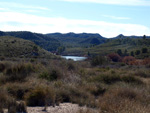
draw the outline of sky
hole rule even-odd
[[[134,35],[141,36],[146,35],[150,35],[150,0],[0,0],[0,31],[29,31],[33,32],[46,34],[47,33],[53,33],[57,32],[64,33],[72,32],[77,33],[98,33],[104,37],[110,38],[122,34],[127,36]]]

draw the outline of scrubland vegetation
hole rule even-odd
[[[41,106],[45,107],[50,106],[54,106],[58,105],[63,102],[76,103],[82,106],[86,106],[95,110],[100,113],[108,112],[109,113],[134,113],[132,112],[141,113],[146,113],[150,112],[150,63],[146,64],[144,63],[146,59],[140,64],[131,64],[123,60],[119,62],[115,62],[111,59],[107,57],[96,57],[91,60],[76,62],[70,60],[58,59],[39,59],[37,58],[29,60],[23,59],[17,59],[17,58],[13,61],[8,61],[7,59],[3,59],[3,61],[0,61],[0,109],[1,113],[5,108],[11,113],[15,113],[17,109],[17,111],[26,111],[26,106]],[[91,113],[92,111],[79,110],[79,113]]]

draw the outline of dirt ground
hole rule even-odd
[[[27,109],[28,113],[81,113],[78,111],[83,110],[87,111],[88,108],[86,107],[80,107],[76,104],[66,103],[62,103],[58,106],[53,107],[51,106],[47,107],[47,110],[46,111],[42,111],[44,110],[44,107],[27,107]],[[98,113],[94,110],[92,110],[93,113]],[[7,110],[5,110],[4,113],[7,113]]]

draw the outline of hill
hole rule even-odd
[[[116,51],[121,50],[122,56],[123,54],[130,55],[131,55],[131,53],[135,56],[139,58],[148,57],[150,56],[150,38],[145,39],[141,38],[120,38],[116,39],[108,39],[106,43],[93,47],[85,49],[84,51],[84,55],[85,54],[89,52],[94,55],[96,54],[105,55],[115,52],[118,52]],[[146,49],[146,52],[143,51],[143,49]],[[138,51],[141,53],[137,54],[137,52]]]
[[[116,39],[129,38],[143,38],[145,36],[145,38],[150,38],[150,36],[146,36],[147,35],[142,36],[133,36],[135,35],[129,36],[125,36],[122,34],[121,34],[117,36],[112,38],[112,39]]]
[[[97,45],[105,42],[106,40],[107,39],[98,34],[84,33],[74,34],[76,33],[68,33],[64,34],[58,33],[52,33],[50,34],[46,34],[46,35],[58,40],[63,44],[63,46],[71,48],[74,47],[86,47],[90,46],[94,44],[95,46],[95,44]]]
[[[29,40],[33,42],[43,48],[49,51],[53,51],[58,50],[56,49],[60,46],[60,42],[56,39],[52,38],[42,34],[29,32],[25,31],[11,32],[4,32],[0,31],[0,36],[11,36],[24,39],[27,40]]]
[[[49,51],[57,51],[59,54],[60,48],[67,48],[82,47],[86,48],[94,45],[98,45],[104,43],[105,43],[106,40],[107,39],[98,34],[82,33],[78,34],[72,33],[60,34],[62,33],[56,33],[44,34],[34,33],[26,31],[10,32],[6,32],[0,31],[0,36],[11,36],[24,39],[27,40],[29,40],[33,42],[43,48]]]
[[[28,58],[36,57],[40,58],[42,57],[46,58],[47,56],[47,58],[56,57],[53,55],[49,52],[41,48],[32,42],[27,40],[17,38],[9,36],[0,36],[0,56],[3,57],[13,57]]]

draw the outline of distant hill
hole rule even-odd
[[[0,36],[0,56],[3,57],[13,57],[28,58],[36,57],[39,58],[47,58],[45,57],[50,58],[55,57],[54,55],[47,51],[36,45],[32,42],[27,40],[17,38],[9,36]]]
[[[49,33],[51,34],[46,34],[46,35],[56,39],[60,41],[64,46],[69,47],[84,47],[89,46],[95,44],[97,45],[98,44],[104,43],[106,40],[107,39],[98,34],[84,33],[74,34],[76,33],[68,33],[64,34],[58,33]]]
[[[113,39],[126,38],[143,38],[143,36],[125,36],[122,34],[121,34],[117,36],[112,38]],[[145,38],[150,38],[150,36],[146,36],[145,34]]]
[[[147,52],[142,54],[139,54],[141,55],[136,57],[141,58],[143,58],[149,56],[150,56],[150,38],[142,39],[144,38],[132,38],[126,37],[128,38],[123,38],[111,39],[107,40],[107,42],[100,45],[99,45],[89,48],[84,49],[83,53],[86,54],[87,54],[89,51],[91,55],[96,55],[100,54],[101,55],[106,55],[114,52],[118,52],[117,51],[119,48],[122,52],[124,55],[124,53],[130,55],[132,51],[133,54],[136,54],[136,51],[140,51],[140,53],[142,53],[142,49],[145,48],[147,49]]]
[[[103,39],[104,40],[97,38],[89,38],[85,40],[80,42],[81,44],[85,44],[98,45],[103,43],[107,40]]]

